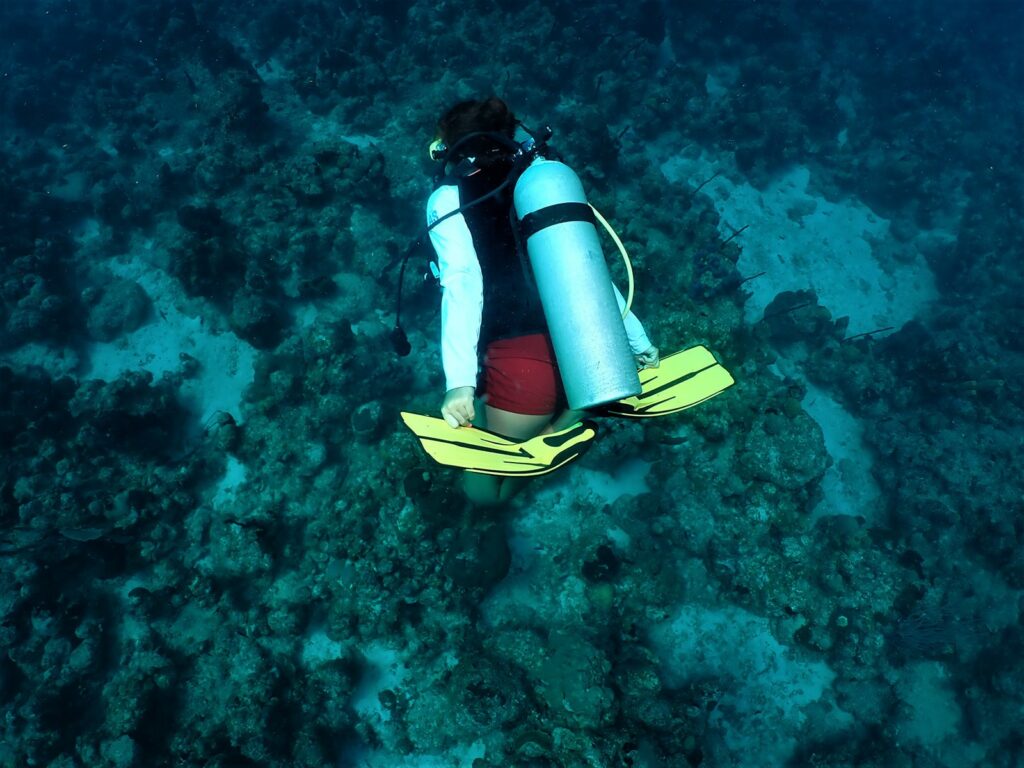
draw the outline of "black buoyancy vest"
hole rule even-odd
[[[527,274],[529,267],[524,254],[520,254],[510,214],[514,183],[495,196],[463,212],[480,264],[483,281],[483,316],[479,348],[481,356],[492,341],[548,331],[532,276]],[[464,205],[492,191],[504,181],[511,169],[511,164],[499,163],[458,179],[459,201]]]

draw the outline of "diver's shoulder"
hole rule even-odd
[[[458,187],[454,184],[444,184],[439,186],[432,192],[427,201],[426,207],[428,215],[433,213],[439,216],[450,212],[458,208],[460,204],[460,199]]]

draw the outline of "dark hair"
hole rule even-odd
[[[442,116],[438,122],[437,128],[438,134],[448,147],[452,147],[462,138],[473,132],[496,132],[513,139],[517,120],[504,101],[495,96],[484,100],[469,100],[460,102],[449,108]],[[482,137],[479,142],[471,140],[458,151],[459,156],[478,154],[495,147],[494,142]]]

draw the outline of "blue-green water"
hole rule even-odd
[[[1022,387],[1024,8],[1017,0],[576,3],[446,2],[7,2],[0,16],[0,767],[319,766],[450,768],[531,767],[1017,766],[1024,762]],[[551,125],[555,145],[624,239],[636,269],[636,312],[663,353],[704,343],[735,376],[736,387],[685,413],[641,422],[604,419],[591,452],[498,510],[469,507],[454,472],[431,464],[397,418],[401,409],[436,415],[445,388],[439,357],[438,292],[411,260],[403,316],[413,353],[398,359],[389,348],[400,254],[421,230],[433,169],[426,152],[438,116],[456,100],[499,94],[528,125]]]

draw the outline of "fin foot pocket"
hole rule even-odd
[[[662,358],[660,367],[640,372],[642,390],[640,395],[607,404],[601,408],[602,415],[632,418],[646,418],[671,414],[696,406],[717,395],[735,383],[730,373],[716,361],[712,353],[703,346],[696,346]]]

